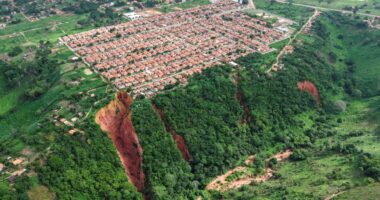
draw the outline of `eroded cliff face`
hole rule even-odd
[[[302,82],[298,82],[297,85],[298,89],[302,90],[300,91],[305,91],[309,93],[314,97],[318,104],[319,106],[320,104],[320,95],[318,89],[312,82],[308,81],[304,81]]]
[[[125,92],[121,92],[116,95],[116,98],[112,101],[106,106],[97,112],[96,117],[96,123],[99,124],[102,130],[108,133],[108,135],[111,139],[117,150],[127,175],[129,179],[136,187],[140,191],[142,191],[144,187],[144,174],[142,168],[142,156],[143,150],[140,144],[136,133],[135,133],[133,125],[131,119],[132,114],[130,108],[133,101],[131,97]]]

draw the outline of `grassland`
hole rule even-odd
[[[23,21],[17,24],[8,26],[4,29],[0,30],[0,43],[2,44],[0,47],[0,54],[8,52],[14,47],[19,46],[23,47],[36,45],[40,40],[49,41],[55,43],[57,42],[59,37],[66,35],[84,31],[93,28],[92,26],[87,26],[83,27],[78,25],[77,23],[79,20],[86,19],[88,15],[76,15],[60,15],[52,16],[47,18],[41,19],[35,22]]]
[[[8,135],[15,129],[22,131],[28,132],[37,124],[40,119],[34,116],[48,113],[60,100],[63,97],[71,94],[89,90],[93,88],[105,87],[106,85],[95,73],[91,75],[85,75],[83,71],[85,69],[83,64],[79,66],[79,70],[75,70],[73,67],[73,64],[60,65],[61,77],[58,77],[53,87],[45,94],[40,98],[34,101],[21,100],[22,90],[14,90],[1,98],[0,99],[1,103],[10,106],[6,107],[2,107],[0,126],[0,138]],[[67,49],[63,47],[58,49],[58,50],[54,57],[61,60],[69,60],[69,57],[73,54]],[[64,85],[76,80],[81,79],[83,76],[85,78],[78,87],[67,87]],[[13,112],[7,112],[10,108]]]
[[[172,12],[176,10],[177,9],[186,9],[195,7],[205,5],[210,4],[210,1],[206,0],[190,0],[192,1],[187,1],[182,3],[176,4],[163,4],[159,10],[164,13]]]
[[[259,187],[265,191],[271,188],[276,188],[286,184],[288,191],[299,193],[309,193],[318,198],[325,198],[341,191],[349,191],[353,188],[370,183],[371,181],[362,175],[360,171],[358,170],[352,157],[345,155],[321,150],[318,146],[327,143],[333,144],[339,142],[346,144],[355,144],[359,149],[374,155],[380,157],[380,151],[378,147],[379,137],[376,133],[376,129],[378,128],[380,119],[380,110],[378,106],[380,103],[380,97],[368,99],[351,102],[346,112],[340,114],[331,119],[332,122],[342,118],[343,123],[337,125],[336,130],[337,134],[331,137],[321,139],[317,142],[317,147],[308,153],[308,159],[304,161],[294,162],[287,162],[280,165],[277,173],[280,178],[268,181]],[[351,137],[345,140],[341,138],[353,131],[359,130],[367,132],[363,135],[358,137]],[[302,116],[300,119],[305,117],[303,121],[309,121],[309,117],[314,114]],[[375,119],[371,117],[372,115],[377,116]]]
[[[278,3],[270,3],[270,1],[264,0],[255,0],[254,2],[256,6],[257,9],[259,9],[267,11],[276,15],[277,15],[293,20],[298,23],[299,28],[301,24],[304,24],[313,13],[313,9],[309,8],[292,6],[293,5]]]
[[[364,187],[359,187],[349,190],[348,191],[343,193],[335,198],[333,199],[340,200],[349,200],[353,199],[370,200],[374,200],[379,198],[380,194],[380,183],[374,183]]]
[[[365,13],[375,14],[376,15],[380,15],[380,1],[378,0],[327,0],[322,0],[320,3],[320,0],[293,0],[294,3],[298,3],[303,4],[317,6],[336,9],[342,9],[345,7],[354,7],[356,6],[360,8],[364,7],[358,11],[360,12]]]
[[[11,91],[6,88],[4,84],[4,77],[0,75],[0,104],[2,105],[0,108],[0,138],[9,135],[12,130],[16,128],[26,131],[38,122],[38,118],[34,117],[37,113],[43,113],[48,111],[51,105],[59,101],[60,95],[71,93],[61,84],[69,81],[74,76],[77,78],[83,75],[83,70],[67,72],[69,64],[60,66],[61,74],[65,73],[62,78],[57,76],[55,86],[50,89],[48,93],[36,101],[29,102],[23,100],[22,95],[24,91],[23,86],[17,87]],[[15,47],[20,46],[25,50],[30,51],[30,47],[34,48],[41,40],[49,41],[57,45],[58,38],[65,35],[83,31],[93,28],[92,26],[81,27],[76,23],[80,20],[88,17],[85,15],[58,15],[39,20],[35,22],[31,22],[24,20],[18,24],[8,26],[4,29],[0,30],[0,54],[5,54]],[[72,54],[69,50],[64,47],[60,47],[56,45],[54,51],[58,51],[53,56],[61,62],[66,62]],[[101,82],[94,82],[86,86],[87,88],[96,87],[100,84],[105,84]],[[22,59],[20,54],[17,59]],[[94,78],[94,75],[88,78]]]

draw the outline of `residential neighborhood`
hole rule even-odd
[[[131,88],[134,93],[150,96],[163,89],[168,85],[186,82],[188,76],[223,62],[230,62],[242,56],[255,52],[266,53],[271,51],[269,44],[287,38],[289,34],[282,29],[273,28],[264,20],[252,17],[247,14],[243,5],[232,1],[220,1],[213,4],[136,20],[113,26],[104,27],[64,37],[60,40],[67,45],[87,63],[119,89]]]

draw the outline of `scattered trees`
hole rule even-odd
[[[3,61],[0,62],[0,73],[2,73],[6,80],[6,84],[9,88],[13,88],[19,86],[24,86],[26,89],[24,95],[28,98],[34,99],[42,95],[49,88],[59,75],[58,65],[57,61],[49,57],[51,52],[50,48],[51,44],[48,42],[43,42],[41,41],[37,50],[35,54],[35,59],[32,61],[28,61],[22,60],[21,63],[6,63]]]

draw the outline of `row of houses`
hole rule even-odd
[[[270,28],[265,21],[250,17],[241,9],[241,5],[232,1],[221,1],[214,4],[138,20],[133,21],[114,26],[100,28],[77,34],[67,36],[61,39],[66,44],[99,72],[103,76],[109,80],[119,89],[130,88],[137,94],[152,95],[167,85],[179,82],[184,84],[189,76],[220,63],[233,61],[239,57],[255,52],[265,53],[271,50],[268,44],[288,37],[283,32]]]

